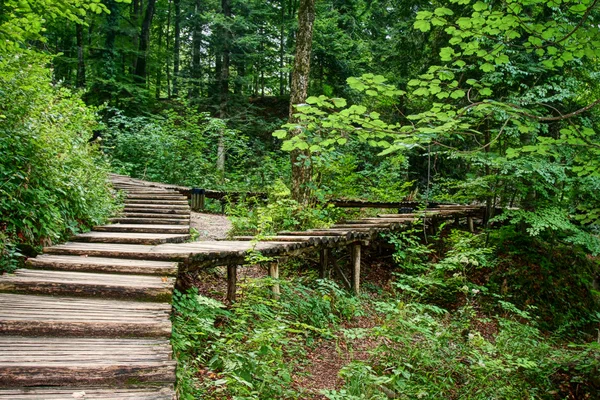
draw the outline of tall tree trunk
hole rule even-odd
[[[285,51],[285,8],[286,0],[282,0],[280,5],[281,9],[280,31],[280,35],[279,62],[279,95],[282,96],[284,95],[285,85],[284,61]]]
[[[290,90],[290,98],[289,119],[291,123],[296,122],[296,118],[293,115],[295,111],[294,105],[304,103],[307,97],[310,69],[310,64],[312,44],[313,27],[315,18],[315,0],[300,0],[298,15],[298,29],[296,37],[296,50]],[[309,185],[312,173],[312,167],[310,161],[310,153],[307,151],[293,150],[291,153],[292,175],[292,198],[301,204],[308,204],[310,200],[310,190]],[[296,135],[301,131],[297,131],[292,133]]]
[[[192,38],[192,59],[190,75],[191,77],[191,85],[188,94],[188,98],[198,98],[200,93],[201,69],[201,59],[200,55],[202,24],[201,25],[200,14],[201,0],[196,0],[195,7],[193,27]]]
[[[223,46],[220,77],[220,98],[219,117],[222,119],[226,119],[227,115],[227,108],[229,93],[229,78],[231,37],[228,26],[223,27],[223,39],[222,46]],[[225,134],[224,130],[221,130],[218,141],[217,160],[217,170],[222,174],[224,174],[225,168]],[[225,18],[226,23],[228,23],[231,17],[231,9],[230,0],[221,0],[222,13]]]
[[[179,81],[180,55],[180,41],[181,19],[181,0],[174,0],[175,11],[174,32],[174,38],[173,71],[173,96],[177,97],[179,93]]]
[[[156,0],[148,0],[145,14],[141,29],[139,47],[139,52],[135,69],[135,78],[139,84],[145,84],[147,75],[147,59],[150,36],[150,30],[152,21],[154,14]]]
[[[156,70],[156,86],[155,97],[158,101],[160,98],[162,86],[162,63],[158,63]],[[158,26],[159,31],[158,32],[158,55],[159,59],[163,59],[162,48],[163,32],[163,28],[164,22],[162,18],[160,18]]]
[[[166,46],[165,44],[166,64],[166,78],[167,98],[171,98],[171,83],[170,64],[171,56],[169,52],[170,48],[170,40],[171,18],[171,0],[169,0],[168,3],[167,19],[166,36],[165,40]]]
[[[138,28],[141,15],[143,8],[142,0],[132,0],[131,7],[131,22],[134,28],[132,36],[132,48],[137,50],[139,47],[139,35]],[[130,74],[135,74],[138,58],[135,53],[131,61]]]
[[[83,36],[83,25],[79,24],[76,24],[76,37],[77,55],[78,63],[77,61],[76,88],[81,88],[85,87],[86,80],[85,73],[84,49]]]

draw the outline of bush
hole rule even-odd
[[[14,256],[19,256],[17,245],[24,249],[30,246],[48,245],[94,224],[102,222],[113,210],[113,203],[108,182],[108,165],[100,156],[99,152],[89,144],[96,123],[94,111],[87,107],[78,96],[65,89],[51,85],[51,71],[44,66],[50,59],[30,52],[0,57],[0,98],[4,99],[0,107],[0,175],[0,237],[1,269],[6,270],[15,268]]]

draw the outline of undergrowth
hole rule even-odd
[[[178,360],[178,391],[183,399],[306,399],[326,397],[330,399],[595,399],[600,391],[600,344],[597,340],[598,298],[589,281],[598,266],[576,251],[556,250],[565,254],[561,257],[546,247],[545,257],[528,258],[520,253],[540,253],[545,245],[539,241],[528,242],[527,247],[520,247],[509,232],[501,232],[490,237],[446,229],[425,243],[414,230],[387,236],[396,249],[392,254],[396,264],[391,275],[391,290],[364,284],[370,291],[356,298],[330,281],[293,277],[281,282],[281,298],[274,298],[269,290],[273,282],[269,278],[250,281],[242,286],[240,300],[229,308],[218,302],[200,295],[195,290],[176,295],[173,343]],[[318,393],[302,388],[300,376],[310,370],[310,352],[332,347],[349,354],[350,362],[339,363],[339,374],[345,384],[338,386],[333,382]],[[538,272],[543,263],[571,276],[555,283],[554,274]],[[368,357],[352,358],[353,348],[369,343]],[[573,302],[568,314],[562,304]],[[358,320],[371,322],[359,327]],[[335,345],[319,347],[323,342]],[[326,359],[336,354],[322,354]]]

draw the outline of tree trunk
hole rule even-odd
[[[223,48],[222,55],[220,77],[220,98],[219,117],[222,119],[226,119],[227,115],[227,107],[229,91],[229,79],[230,57],[230,45],[231,37],[228,27],[223,27],[223,40],[222,44]],[[224,130],[221,130],[218,141],[217,158],[217,169],[223,176],[225,169],[225,145]],[[231,15],[231,9],[230,0],[221,0],[222,12],[226,22],[230,21]]]
[[[131,22],[134,28],[132,36],[132,49],[139,49],[139,35],[137,31],[143,8],[142,0],[132,0],[131,7],[132,5],[131,14]],[[131,64],[129,74],[135,74],[138,59],[137,55],[134,54]]]
[[[171,98],[171,83],[170,64],[171,56],[169,52],[170,48],[169,46],[170,42],[171,17],[171,0],[168,1],[167,22],[165,44],[166,68],[166,80],[167,98]]]
[[[286,0],[281,0],[280,8],[281,7],[280,33],[279,64],[279,95],[282,96],[284,95],[285,85],[284,61],[285,51],[285,6]]]
[[[200,18],[200,10],[201,4],[200,0],[196,0],[193,25],[192,38],[192,59],[190,75],[191,79],[191,85],[188,93],[188,97],[193,99],[199,97],[200,92],[201,70],[200,58],[201,36],[202,26]]]
[[[139,84],[145,84],[147,75],[147,56],[150,38],[150,30],[152,21],[154,14],[156,0],[148,0],[148,2],[141,30],[139,45],[139,52],[135,69],[135,78]]]
[[[179,82],[180,54],[180,49],[181,45],[180,41],[181,19],[181,0],[174,0],[175,11],[174,32],[174,43],[173,66],[173,76],[172,80],[173,84],[173,88],[172,92],[174,97],[177,97],[179,93]]]
[[[77,55],[78,61],[77,65],[76,84],[76,88],[81,88],[85,87],[86,80],[85,73],[84,51],[83,36],[83,25],[77,23],[76,28],[76,37]]]
[[[295,111],[294,106],[305,102],[307,95],[310,70],[310,63],[312,43],[313,28],[315,17],[315,0],[300,0],[298,15],[298,29],[296,37],[296,51],[292,76],[290,92],[290,98],[289,119],[292,123],[297,121],[293,115]],[[291,190],[293,199],[302,204],[308,204],[310,200],[310,191],[309,184],[311,179],[312,171],[310,160],[310,153],[307,151],[293,150],[291,153],[292,173],[292,186]],[[293,133],[295,136],[301,132],[298,131]]]
[[[156,85],[155,97],[158,101],[160,98],[162,86],[162,63],[158,63],[156,70]],[[158,56],[161,60],[163,56],[162,51],[163,29],[164,21],[160,18],[158,26],[159,31],[158,32]]]

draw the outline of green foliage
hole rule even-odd
[[[86,107],[79,97],[65,89],[51,85],[50,71],[44,68],[49,59],[27,51],[13,55],[0,58],[0,95],[4,100],[0,108],[0,182],[0,214],[3,220],[0,225],[1,249],[4,267],[15,267],[10,258],[19,254],[14,247],[19,244],[34,246],[53,243],[92,225],[100,223],[114,210],[108,182],[108,165],[89,141],[97,125],[94,111]]]
[[[290,198],[290,190],[280,181],[276,181],[269,189],[269,198],[266,202],[254,200],[237,202],[228,206],[227,213],[233,225],[229,235],[239,235],[244,234],[268,236],[283,230],[298,230],[327,227],[342,218],[343,211],[330,205],[303,206]]]
[[[209,117],[208,113],[200,113],[189,108],[177,111],[166,111],[159,115],[151,117],[128,117],[118,110],[111,110],[114,114],[107,123],[103,148],[116,172],[139,178],[196,187],[203,187],[213,189],[224,189],[251,190],[262,186],[278,173],[279,165],[276,160],[268,160],[258,168],[252,169],[252,150],[248,137],[228,128],[223,120]],[[217,141],[223,132],[228,161],[224,176],[216,171]]]
[[[315,287],[308,287],[298,281],[291,283],[282,282],[282,292],[278,301],[270,296],[271,279],[252,281],[242,286],[243,293],[239,301],[227,309],[217,301],[201,296],[194,290],[184,294],[176,293],[174,302],[175,314],[173,318],[174,331],[172,341],[178,361],[178,391],[182,399],[209,398],[241,398],[250,399],[303,398],[292,386],[292,377],[306,350],[305,346],[319,339],[331,337],[331,328],[359,313],[359,301],[328,281],[318,281]]]

